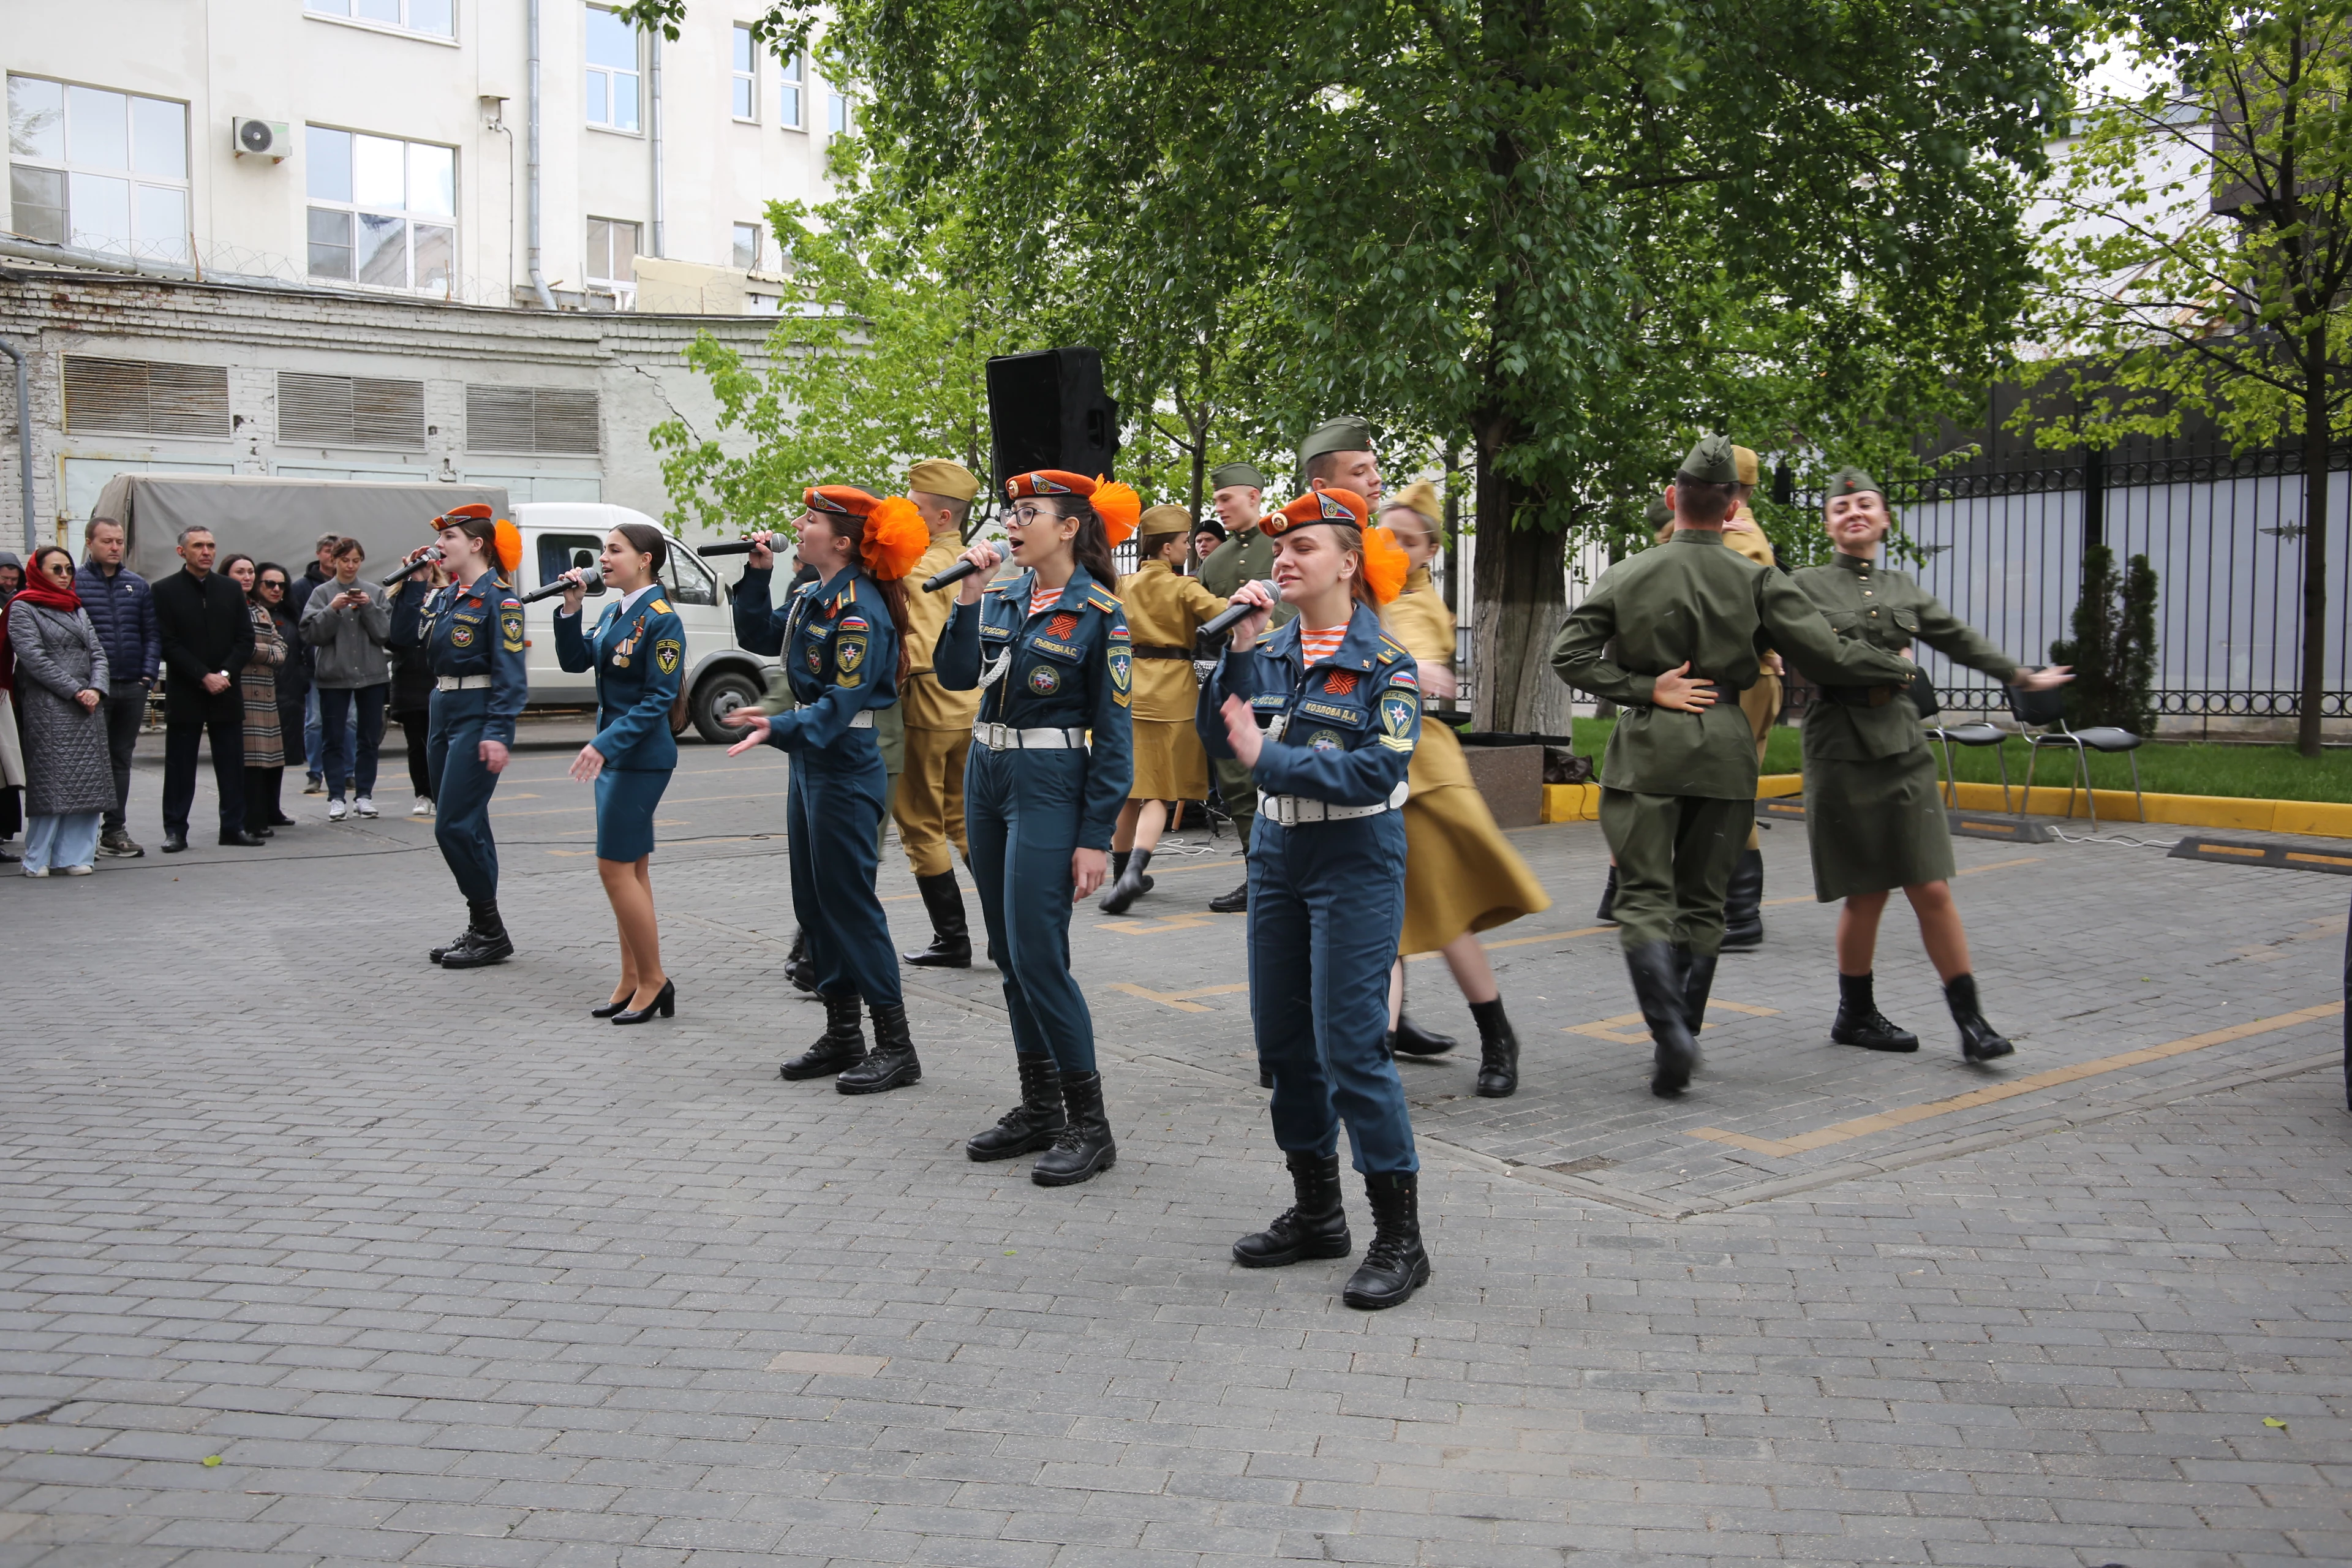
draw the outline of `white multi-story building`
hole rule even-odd
[[[658,512],[664,502],[644,430],[674,412],[697,424],[709,405],[677,353],[703,327],[753,354],[782,290],[765,210],[773,199],[824,200],[828,142],[855,124],[854,98],[800,57],[783,60],[751,39],[753,7],[688,6],[677,41],[641,34],[586,0],[86,0],[75,5],[16,5],[0,37],[10,131],[0,250],[0,336],[26,355],[33,458],[33,532],[46,536],[79,520],[106,476],[124,468],[504,479],[524,499],[604,498]],[[16,442],[0,444],[9,542],[25,537]]]

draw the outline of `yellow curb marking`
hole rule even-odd
[[[2343,1012],[2342,1002],[2329,1003],[2021,1078],[1951,1098],[1843,1121],[1785,1140],[1759,1139],[1712,1128],[1688,1129],[1689,1136],[1727,1144],[1767,1156],[1785,1157],[2028,1093],[2333,1016]]]
[[[1191,999],[1203,996],[1229,994],[1247,992],[1247,984],[1233,984],[1175,993],[1159,993],[1132,983],[1119,982],[1111,984],[1110,989],[1153,1001],[1179,1011],[1195,1013],[1210,1012],[1214,1010],[1199,1005]]]

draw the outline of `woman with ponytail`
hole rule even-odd
[[[1247,867],[1252,1014],[1262,1074],[1271,1076],[1273,1128],[1293,1178],[1296,1205],[1232,1249],[1236,1264],[1259,1268],[1347,1256],[1351,1249],[1341,1193],[1336,1142],[1343,1123],[1373,1212],[1376,1234],[1341,1295],[1348,1306],[1375,1310],[1404,1302],[1431,1275],[1417,1221],[1417,1155],[1402,1084],[1387,1049],[1389,979],[1405,912],[1407,777],[1420,736],[1421,691],[1413,655],[1382,630],[1380,610],[1402,589],[1409,561],[1386,529],[1366,529],[1367,503],[1352,490],[1323,487],[1259,522],[1274,541],[1274,584],[1298,615],[1256,647],[1273,602],[1263,583],[1244,584],[1233,602],[1258,606],[1239,623],[1208,689],[1226,732],[1203,739],[1250,768],[1260,795]]]
[[[934,652],[934,667],[943,689],[983,690],[967,766],[965,798],[971,857],[992,960],[1002,973],[1020,1077],[1021,1103],[966,1144],[971,1159],[992,1162],[1043,1149],[1031,1177],[1042,1186],[1079,1184],[1113,1166],[1116,1157],[1097,1066],[1090,1014],[1068,965],[1068,929],[1073,904],[1103,886],[1114,826],[1132,783],[1131,640],[1118,597],[1111,550],[1137,527],[1140,500],[1129,487],[1050,468],[1007,480],[1009,557],[1020,570],[1001,586],[989,586],[1008,551],[976,543],[961,558],[974,565]]]
[[[915,504],[902,497],[879,498],[852,486],[821,486],[804,490],[804,511],[795,527],[799,562],[815,574],[778,613],[782,673],[795,707],[772,714],[740,708],[726,721],[747,731],[730,756],[765,742],[793,757],[787,807],[789,859],[794,908],[826,1014],[826,1032],[807,1052],[782,1065],[779,1076],[793,1080],[833,1075],[839,1093],[875,1093],[919,1083],[922,1073],[905,1015],[898,960],[876,889],[878,835],[887,802],[887,775],[875,734],[875,710],[893,704],[908,667],[904,578],[928,545],[928,531]],[[861,997],[874,1022],[875,1047],[867,1051],[860,1019]],[[768,534],[751,556],[753,571],[768,568]]]

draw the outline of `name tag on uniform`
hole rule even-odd
[[[1298,702],[1297,710],[1301,714],[1318,719],[1360,727],[1364,720],[1363,710],[1355,708],[1310,699]]]
[[[1036,650],[1058,658],[1074,661],[1083,658],[1082,650],[1072,645],[1041,634],[1028,638],[1028,646]]]

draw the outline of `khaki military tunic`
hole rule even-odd
[[[1948,879],[1955,868],[1948,818],[1937,791],[1936,759],[1914,704],[1898,686],[1823,683],[1821,698],[1806,709],[1803,733],[1807,825],[1819,900],[1823,901]],[[2006,684],[2017,676],[2018,664],[1952,614],[1906,574],[1841,553],[1831,563],[1794,573],[1792,582],[1822,612],[1836,635],[1853,644],[1895,651],[1921,642]]]
[[[1665,544],[1622,562],[1604,574],[1565,623],[1551,650],[1553,669],[1568,683],[1623,707],[1602,762],[1602,823],[1619,866],[1620,890],[1615,908],[1624,947],[1670,940],[1708,955],[1720,949],[1727,884],[1753,824],[1758,761],[1753,731],[1737,704],[1726,700],[1696,714],[1657,709],[1650,705],[1656,677],[1688,661],[1688,677],[1714,681],[1720,700],[1747,690],[1761,673],[1761,649],[1769,645],[1815,681],[1841,684],[1908,681],[1914,667],[1874,646],[1839,638],[1790,579],[1727,548],[1718,531],[1683,529]],[[1613,637],[1616,658],[1604,653]]]
[[[1198,579],[1213,595],[1229,599],[1244,582],[1271,579],[1273,554],[1272,540],[1261,530],[1255,526],[1229,537],[1202,561]],[[1278,599],[1269,612],[1267,633],[1285,624],[1297,614],[1295,606]]]
[[[1409,795],[1403,812],[1407,838],[1405,911],[1399,952],[1408,954],[1439,950],[1465,933],[1486,931],[1549,907],[1549,897],[1499,830],[1474,781],[1460,742],[1448,725],[1425,718],[1408,773]],[[1436,591],[1427,568],[1415,568],[1399,596],[1381,612],[1384,627],[1417,661],[1452,668],[1456,647],[1456,619]]]
[[[1205,800],[1208,789],[1208,760],[1194,725],[1200,689],[1191,657],[1199,626],[1226,609],[1228,601],[1211,593],[1199,580],[1175,573],[1164,560],[1146,560],[1138,571],[1120,579],[1118,590],[1132,640],[1132,720],[1135,770],[1130,799]]]
[[[902,768],[896,773],[891,811],[911,868],[919,879],[951,873],[950,848],[968,857],[962,784],[981,691],[952,691],[940,686],[932,668],[934,651],[957,596],[952,588],[929,595],[921,584],[952,565],[963,548],[959,532],[949,529],[936,535],[907,579],[908,677],[902,682],[896,711],[903,720]],[[887,748],[889,739],[877,731]]]

